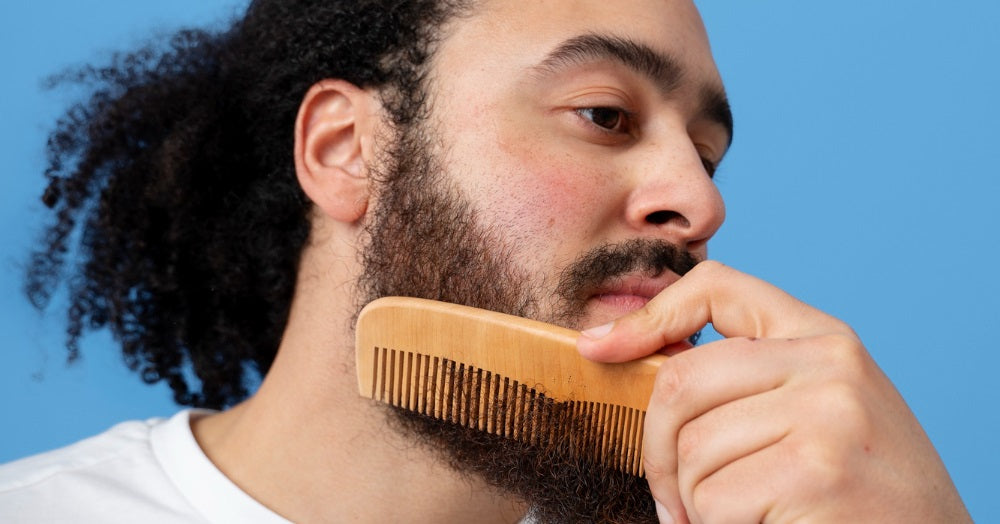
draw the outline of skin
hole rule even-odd
[[[579,347],[584,355],[599,361],[622,361],[649,354],[710,322],[728,339],[675,355],[660,368],[650,403],[644,445],[646,473],[663,522],[971,522],[943,465],[913,414],[849,327],[838,320],[804,304],[771,285],[715,262],[704,262],[641,309],[606,325],[581,336]]]
[[[705,88],[722,89],[695,6],[682,0],[634,0],[625,8],[600,0],[490,2],[448,28],[431,68],[431,126],[453,187],[475,205],[478,219],[494,232],[532,278],[543,299],[555,288],[558,271],[577,255],[596,246],[636,238],[665,239],[705,259],[707,242],[724,220],[723,202],[704,165],[720,161],[730,140],[724,126],[701,111]],[[582,355],[600,361],[625,361],[666,349],[675,354],[661,369],[647,415],[645,445],[647,477],[664,522],[915,521],[970,520],[941,462],[912,414],[848,327],[763,282],[715,263],[703,263],[686,276],[636,274],[594,291],[576,328],[601,325],[580,338]],[[304,100],[296,127],[295,161],[299,182],[315,205],[310,241],[303,255],[290,317],[275,363],[255,396],[229,411],[195,420],[192,429],[207,455],[233,481],[261,503],[293,521],[515,522],[526,509],[479,481],[443,466],[431,451],[414,446],[387,426],[383,413],[356,393],[352,326],[366,217],[379,195],[367,168],[376,164],[388,132],[377,95],[336,79],[316,84]],[[649,77],[612,59],[594,59],[542,71],[537,67],[559,44],[586,33],[626,37],[674,59],[684,74],[669,93]],[[685,339],[710,320],[729,339],[686,351]],[[619,108],[631,114],[626,125],[605,129],[609,116],[591,108]]]
[[[702,155],[720,161],[729,139],[723,128],[697,115],[699,87],[722,85],[711,58],[704,29],[693,5],[685,2],[637,2],[626,11],[610,2],[539,2],[528,9],[521,3],[488,2],[481,16],[463,22],[438,53],[433,84],[440,94],[435,98],[433,119],[447,149],[439,153],[455,175],[455,182],[471,202],[490,202],[480,210],[480,221],[502,234],[541,289],[553,289],[559,270],[586,249],[632,238],[661,238],[705,259],[707,240],[722,224],[725,214],[721,196],[702,165]],[[589,33],[626,36],[677,58],[691,79],[666,97],[650,79],[610,60],[591,60],[544,75],[533,70],[552,50],[573,37]],[[615,293],[592,301],[578,327],[601,324],[641,305],[677,275],[665,275],[643,294]],[[621,108],[637,114],[618,130],[607,131],[576,111],[593,107]],[[663,225],[649,222],[648,216],[664,210],[678,215]],[[506,51],[497,59],[481,60],[499,48]]]

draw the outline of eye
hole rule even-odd
[[[701,157],[701,161],[706,172],[710,178],[714,177],[716,171],[718,167],[717,163],[716,163],[705,157]]]
[[[576,113],[602,130],[607,132],[626,133],[629,131],[630,123],[630,115],[624,110],[611,107],[594,107],[577,109]]]

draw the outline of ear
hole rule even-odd
[[[371,157],[371,135],[378,105],[372,94],[344,80],[323,80],[311,87],[301,104],[295,126],[295,145],[294,152],[296,172],[299,183],[310,200],[326,215],[341,222],[355,223],[365,215],[370,194],[366,163]]]

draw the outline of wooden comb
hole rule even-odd
[[[481,309],[416,298],[388,297],[370,302],[359,315],[356,331],[356,360],[360,394],[367,397],[429,416],[541,447],[557,438],[580,458],[604,464],[634,475],[643,476],[642,451],[643,422],[655,375],[665,356],[655,355],[623,364],[601,364],[582,359],[575,348],[579,332],[545,323]]]

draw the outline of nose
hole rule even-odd
[[[668,147],[652,144],[642,155],[642,160],[633,166],[633,184],[626,202],[625,218],[629,227],[645,235],[655,236],[693,251],[703,248],[708,239],[721,227],[725,217],[725,208],[720,192],[705,167],[701,157],[693,144],[685,140]]]

